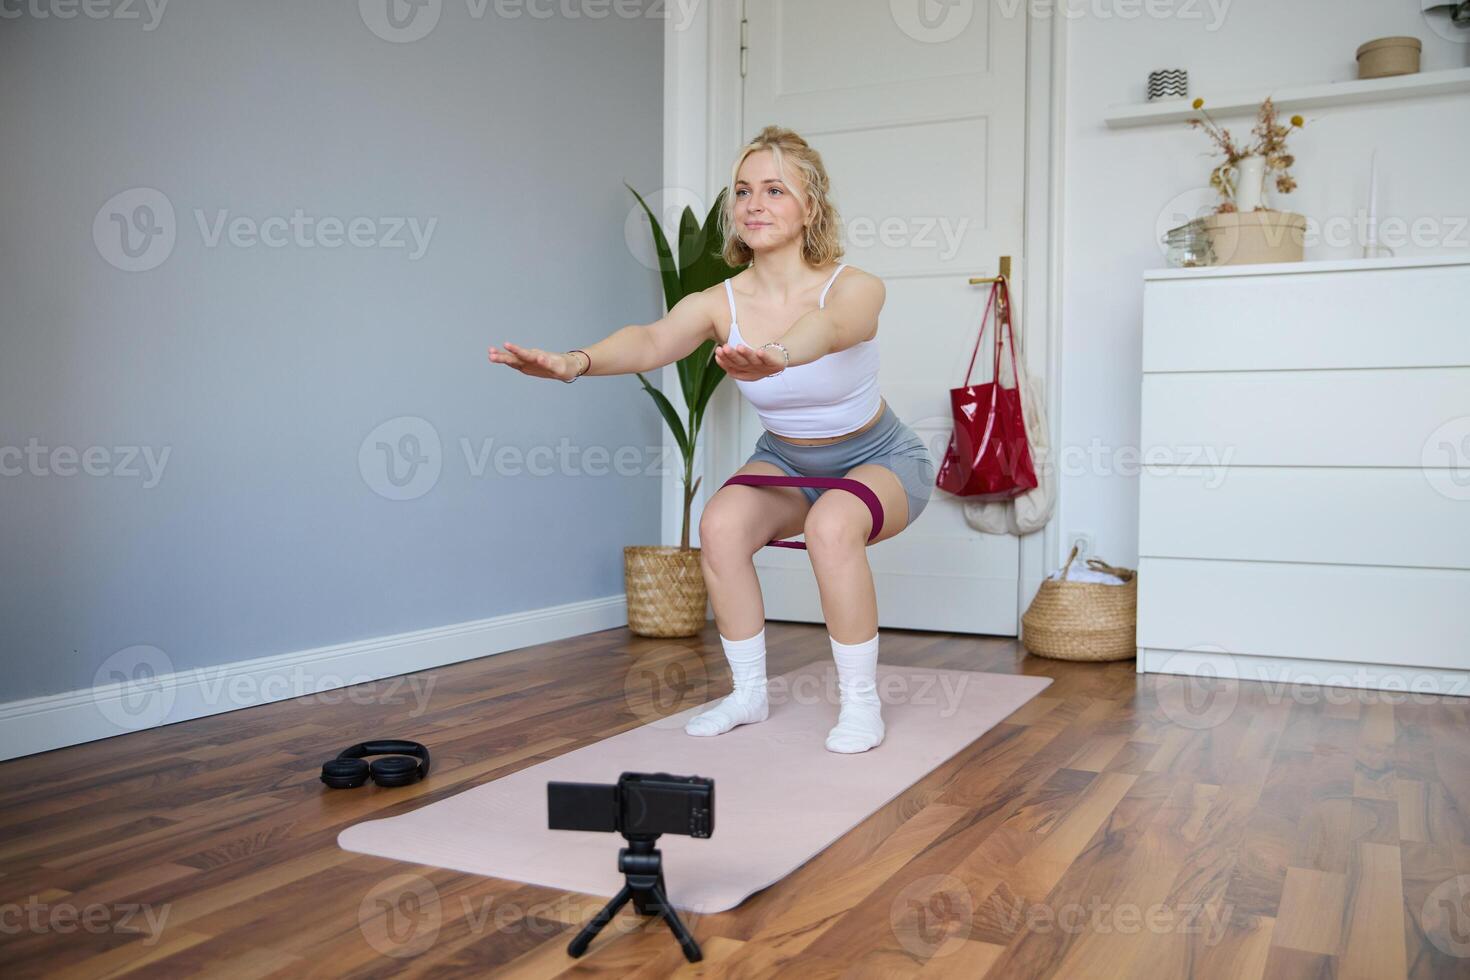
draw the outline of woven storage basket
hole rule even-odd
[[[1115,567],[1095,558],[1086,560],[1090,568],[1118,576],[1126,584],[1120,585],[1065,580],[1067,570],[1079,552],[1075,545],[1057,580],[1044,580],[1022,619],[1023,628],[1022,643],[1032,653],[1054,659],[1095,662],[1128,659],[1136,656],[1136,618],[1137,578],[1134,570]]]
[[[625,587],[629,630],[636,635],[656,637],[681,637],[698,635],[706,623],[707,591],[701,568],[699,548],[682,549],[674,546],[624,546]]]

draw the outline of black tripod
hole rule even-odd
[[[630,846],[619,850],[619,870],[625,874],[625,886],[583,928],[568,946],[569,955],[579,957],[598,933],[631,897],[636,911],[642,915],[660,915],[672,930],[689,962],[702,960],[702,953],[697,943],[668,901],[661,866],[661,852],[653,846],[659,834],[632,836],[625,834]]]

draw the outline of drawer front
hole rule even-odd
[[[1139,647],[1458,669],[1470,667],[1460,612],[1470,607],[1470,571],[1146,558],[1139,560],[1137,640]],[[1412,675],[1406,675],[1404,689],[1411,690]]]
[[[1466,304],[1470,291],[1470,265],[1326,272],[1233,278],[1145,281],[1142,371],[1252,370],[1470,365],[1470,315]]]
[[[1456,569],[1470,569],[1470,507],[1464,497],[1445,493],[1420,470],[1347,467],[1223,467],[1197,471],[1145,464],[1140,473],[1139,556],[1368,565],[1416,566]]]
[[[1470,481],[1470,460],[1459,442],[1470,436],[1470,367],[1416,369],[1234,372],[1145,375],[1141,386],[1141,461],[1179,465],[1206,458],[1230,465],[1357,466],[1460,468],[1462,478]]]

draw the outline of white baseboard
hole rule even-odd
[[[1296,699],[1302,692],[1289,690],[1291,685],[1298,685],[1451,696],[1470,696],[1470,670],[1372,663],[1247,655],[1216,650],[1176,650],[1139,647],[1136,668],[1138,673],[1160,673],[1200,677],[1227,678],[1264,683],[1269,686],[1268,695]]]
[[[334,690],[626,625],[626,595],[616,595],[480,620],[213,666],[173,671],[164,652],[144,647],[127,670],[137,679],[0,704],[0,760],[12,758],[286,699]],[[400,691],[392,696],[408,699],[410,692]]]

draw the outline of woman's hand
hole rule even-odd
[[[743,344],[733,345],[716,345],[715,355],[716,363],[732,377],[741,381],[752,381],[777,374],[785,369],[786,359],[779,349],[771,347],[756,350]]]
[[[506,341],[504,353],[493,346],[489,347],[489,360],[493,363],[503,363],[529,376],[567,381],[575,377],[584,367],[583,359],[574,354],[547,352],[539,349],[522,347]]]

